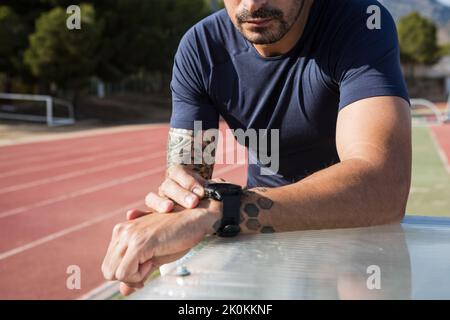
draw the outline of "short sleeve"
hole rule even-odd
[[[367,24],[367,20],[370,16],[366,11],[361,10],[355,13],[354,22],[348,25],[343,35],[344,39],[340,42],[341,46],[339,57],[336,66],[336,76],[338,81],[340,96],[339,110],[357,101],[371,97],[382,96],[395,96],[403,98],[409,103],[409,97],[404,78],[402,72],[400,62],[400,53],[396,28],[395,23],[390,14],[385,8],[380,5],[381,29],[370,29]]]
[[[194,28],[192,28],[181,40],[179,47],[175,56],[173,70],[171,85],[172,99],[172,113],[170,123],[171,127],[192,130],[194,129],[194,121],[202,121],[202,128],[205,130],[218,127],[219,115],[207,92],[209,75],[209,64],[205,54],[201,52]]]

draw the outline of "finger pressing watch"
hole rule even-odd
[[[237,235],[240,231],[240,210],[242,191],[242,186],[228,183],[207,183],[204,188],[205,192],[205,197],[222,202],[223,212],[223,216],[221,220],[220,226],[217,231],[217,235],[223,237],[232,237]]]

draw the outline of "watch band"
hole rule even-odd
[[[223,215],[220,226],[216,234],[223,237],[232,237],[237,235],[240,231],[240,214],[241,194],[226,195],[226,194],[222,195],[223,211]]]
[[[229,237],[236,236],[240,231],[240,210],[242,191],[242,186],[228,183],[209,183],[205,185],[205,197],[206,197],[223,202],[222,218],[220,222],[220,225],[215,234],[222,237]]]

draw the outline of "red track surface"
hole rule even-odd
[[[0,299],[76,299],[104,283],[100,268],[114,225],[125,219],[125,212],[132,208],[145,208],[143,200],[148,192],[156,190],[164,175],[165,163],[165,150],[168,126],[162,125],[137,128],[120,132],[96,134],[82,137],[0,147]],[[214,174],[236,183],[244,184],[246,177],[244,166],[218,164]],[[67,268],[70,264],[81,267],[81,290],[66,289]]]

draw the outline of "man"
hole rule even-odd
[[[411,180],[411,136],[409,102],[399,63],[399,50],[395,25],[387,10],[374,0],[224,0],[226,9],[208,17],[189,30],[182,40],[175,58],[172,84],[173,110],[169,135],[167,177],[157,193],[150,193],[145,200],[152,213],[135,211],[129,213],[129,221],[116,226],[102,268],[106,279],[122,281],[122,292],[126,294],[142,286],[147,275],[159,264],[179,256],[209,234],[229,236],[238,233],[273,232],[313,229],[360,227],[399,222],[404,215]],[[213,164],[195,164],[179,161],[181,151],[194,143],[194,120],[202,121],[203,130],[217,128],[220,114],[233,129],[280,129],[279,170],[271,175],[261,175],[261,163],[249,165],[247,188],[241,194],[236,186],[205,187],[213,172]],[[378,19],[380,28],[371,26],[368,19]],[[373,7],[375,16],[369,15]]]

